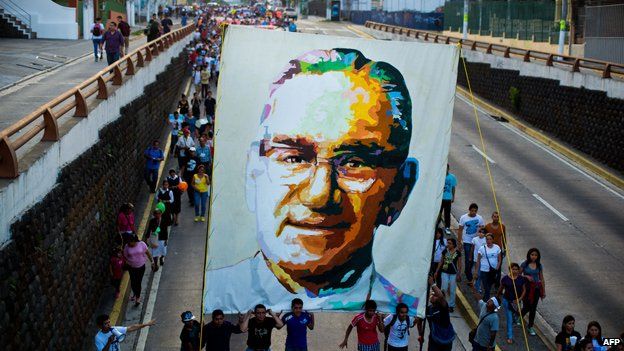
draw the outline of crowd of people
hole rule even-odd
[[[455,199],[457,180],[448,167],[443,194],[443,198],[434,239],[433,257],[430,272],[433,278],[431,285],[435,291],[435,286],[441,284],[441,294],[448,297],[448,308],[452,312],[455,306],[455,291],[463,276],[479,304],[479,325],[469,339],[475,350],[494,350],[496,335],[499,330],[499,317],[497,313],[502,307],[506,321],[506,344],[515,344],[514,326],[524,326],[531,337],[537,335],[534,325],[539,301],[546,299],[546,284],[540,249],[530,247],[522,263],[508,262],[506,229],[497,211],[492,213],[490,222],[486,223],[478,212],[479,206],[475,203],[470,204],[467,212],[460,217],[456,236],[450,231],[451,207]],[[604,345],[600,324],[595,321],[589,322],[585,337],[574,331],[574,316],[564,316],[561,331],[556,338],[557,351],[618,350],[624,349],[622,345],[612,348]],[[504,267],[508,267],[506,274],[502,274]],[[444,348],[436,348],[433,350],[447,350]],[[619,337],[624,341],[624,333]]]
[[[457,232],[451,231],[451,207],[454,202],[457,179],[447,168],[442,204],[436,227],[428,285],[430,292],[424,318],[410,318],[408,306],[400,302],[392,314],[381,315],[374,300],[367,300],[363,306],[363,312],[356,315],[347,327],[343,341],[337,347],[346,348],[350,334],[356,329],[358,351],[408,350],[410,330],[415,327],[420,345],[424,342],[425,326],[429,326],[428,351],[450,351],[457,336],[450,317],[455,308],[457,283],[465,279],[478,303],[479,324],[467,335],[474,350],[494,350],[500,321],[499,310],[503,309],[506,321],[506,343],[515,344],[514,326],[524,325],[528,334],[535,337],[534,323],[539,302],[547,297],[540,251],[536,248],[529,249],[522,263],[508,262],[506,230],[498,212],[493,212],[487,224],[479,213],[477,203],[470,204],[466,213],[460,217]],[[213,141],[216,104],[211,87],[219,78],[222,23],[289,26],[290,31],[295,21],[245,12],[233,12],[224,7],[201,10],[195,18],[196,30],[188,47],[188,68],[194,91],[191,100],[183,93],[169,120],[171,127],[171,153],[177,160],[177,168],[168,169],[166,178],[158,185],[158,171],[166,156],[157,139],[145,150],[145,180],[157,203],[142,241],[137,234],[133,204],[127,203],[121,206],[117,221],[118,234],[110,261],[110,275],[116,298],[120,295],[120,284],[124,271],[128,271],[132,293],[130,298],[137,307],[141,304],[141,284],[148,264],[154,272],[164,265],[171,226],[178,226],[185,191],[190,205],[194,210],[194,222],[205,222],[214,148]],[[214,351],[229,351],[231,334],[247,333],[247,351],[270,350],[272,330],[287,327],[286,351],[307,351],[307,333],[315,327],[314,313],[303,310],[303,300],[293,299],[288,313],[276,313],[260,304],[238,318],[237,325],[226,321],[223,310],[213,310],[211,322],[201,325],[191,311],[182,312],[181,349],[191,351],[203,349]],[[585,336],[575,331],[574,316],[564,316],[561,330],[555,341],[558,351],[581,350],[605,350],[600,324],[594,321],[590,322]],[[124,327],[111,326],[107,314],[97,317],[98,332],[94,340],[98,350],[119,350],[119,344],[127,333],[152,325],[156,321]],[[189,15],[183,7],[153,15],[146,31],[149,40],[171,30],[171,12],[181,17],[184,26]],[[108,53],[108,33],[115,31],[116,23],[109,23],[109,31],[104,34],[99,18],[92,28],[95,57],[102,59],[101,45],[96,36],[101,36]],[[128,50],[127,37],[123,29],[118,44],[120,53]],[[111,60],[119,59],[113,54]]]

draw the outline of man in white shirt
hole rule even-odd
[[[499,246],[493,243],[493,234],[486,234],[486,244],[480,247],[476,258],[477,266],[474,273],[479,275],[479,279],[482,283],[484,291],[483,298],[485,302],[490,298],[490,290],[495,281],[496,273],[500,267],[502,261],[501,250]]]
[[[388,346],[387,351],[406,351],[409,343],[409,330],[414,324],[410,319],[408,315],[408,306],[403,303],[399,303],[396,308],[396,314],[390,314],[384,318],[384,333],[387,337],[386,341]]]
[[[459,249],[464,251],[465,266],[465,275],[470,285],[473,278],[472,273],[473,262],[472,255],[472,240],[477,234],[479,229],[485,225],[482,217],[477,214],[478,206],[475,202],[469,205],[469,212],[461,216],[459,221],[458,238]]]
[[[94,51],[95,58],[95,62],[98,62],[98,57],[101,61],[103,57],[103,37],[105,30],[105,28],[101,21],[102,21],[99,16],[91,26],[90,31],[92,34],[92,39]]]
[[[178,158],[178,164],[180,168],[187,162],[188,151],[191,147],[195,147],[195,143],[193,138],[190,134],[189,128],[183,128],[183,136],[179,138],[179,139],[176,145],[179,151]]]
[[[128,327],[118,326],[110,326],[110,317],[104,314],[97,317],[96,322],[97,325],[100,329],[95,338],[95,346],[98,351],[121,351],[120,344],[125,338],[127,333],[139,330],[146,327],[151,326],[155,324],[155,320],[153,319],[146,323],[142,324],[135,324]]]

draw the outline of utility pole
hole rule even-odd
[[[468,39],[468,23],[469,13],[468,15],[469,9],[469,0],[464,0],[463,19],[463,34],[462,38],[464,39]]]
[[[565,40],[567,29],[567,10],[568,0],[562,0],[561,14],[559,23],[560,29],[558,47],[558,54],[562,56],[564,52]]]

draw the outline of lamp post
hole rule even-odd
[[[559,24],[560,30],[559,34],[558,49],[558,54],[562,56],[564,52],[565,40],[567,29],[567,6],[568,2],[567,0],[563,0],[562,2],[561,13]]]
[[[469,13],[468,15],[469,9],[469,0],[464,0],[463,17],[463,29],[462,34],[463,32],[462,38],[464,39],[468,39],[468,19]]]

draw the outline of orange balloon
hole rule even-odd
[[[184,192],[185,191],[188,189],[188,183],[184,181],[181,181],[178,186],[178,190],[179,189]]]

